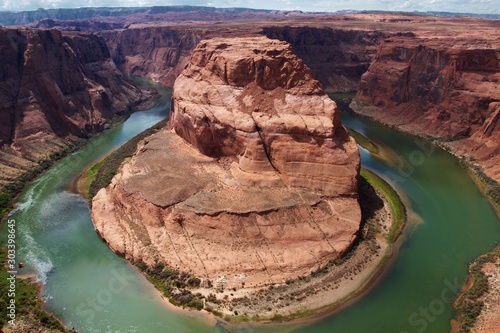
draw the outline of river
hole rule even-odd
[[[451,303],[467,274],[467,263],[492,248],[500,238],[500,224],[493,210],[455,158],[446,152],[429,144],[363,118],[345,114],[343,118],[344,123],[385,148],[391,158],[383,160],[361,150],[362,164],[385,178],[395,186],[402,195],[410,211],[410,221],[404,232],[404,240],[394,261],[374,288],[362,298],[335,314],[305,326],[297,327],[293,324],[276,327],[253,327],[240,323],[237,332],[382,332],[428,332],[437,333],[448,332],[453,314]],[[174,332],[225,332],[220,325],[209,324],[196,312],[187,313],[170,308],[142,275],[126,261],[112,252],[94,231],[87,205],[82,197],[67,190],[69,182],[82,170],[134,136],[168,116],[168,91],[162,104],[148,111],[134,113],[126,122],[91,139],[83,149],[64,159],[28,187],[18,199],[18,209],[10,216],[18,222],[18,259],[26,263],[25,271],[33,271],[44,285],[43,291],[44,305],[69,327],[74,327],[80,332],[143,332],[147,333]]]

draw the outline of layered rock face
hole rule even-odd
[[[357,198],[357,179],[359,168],[359,155],[354,141],[342,126],[334,103],[324,94],[319,82],[313,79],[310,70],[293,53],[289,44],[263,37],[217,38],[201,42],[194,50],[188,65],[175,82],[172,100],[170,125],[174,131],[167,129],[149,138],[139,147],[135,156],[125,164],[107,188],[101,190],[93,200],[92,216],[96,229],[114,250],[133,260],[141,260],[150,265],[160,262],[211,281],[214,287],[255,287],[270,283],[278,283],[307,274],[344,254],[357,238],[361,216]]]
[[[385,34],[375,31],[345,30],[328,28],[279,26],[267,25],[273,22],[244,23],[234,26],[230,23],[206,26],[201,23],[195,26],[136,26],[125,30],[103,31],[98,33],[107,41],[114,60],[123,72],[133,74],[147,76],[168,86],[172,86],[175,79],[185,67],[188,61],[190,53],[200,40],[206,38],[233,36],[254,36],[262,34],[270,38],[285,41],[291,44],[295,52],[307,65],[312,70],[314,75],[321,83],[326,91],[353,91],[357,89],[361,76],[367,69],[375,56],[377,45]]]
[[[264,28],[262,32],[268,37],[285,41],[291,44],[295,52],[311,69],[314,75],[322,84],[325,91],[348,92],[357,90],[361,77],[366,71],[374,59],[378,45],[384,36],[383,32],[375,31],[345,30],[330,28],[308,27],[294,27],[288,26],[282,27],[275,26]]]
[[[174,29],[166,27],[145,27],[143,28],[133,28],[124,30],[108,31],[101,32],[100,34],[106,41],[110,49],[112,57],[119,68],[125,73],[149,77],[154,80],[168,86],[172,87],[175,79],[188,63],[190,53],[200,40],[203,32],[195,29]]]
[[[461,153],[475,157],[493,179],[500,182],[500,147],[498,143],[500,139],[499,110],[500,93],[499,84],[500,76],[499,53],[489,42],[477,40],[442,38],[435,40],[412,38],[397,39],[393,38],[385,42],[380,49],[375,60],[363,77],[353,107],[359,111],[387,123],[416,134],[423,134],[436,138],[460,140],[447,144]]]
[[[3,63],[0,69],[0,134],[2,182],[10,181],[25,170],[30,170],[36,161],[48,157],[50,152],[62,149],[71,141],[71,137],[84,137],[89,133],[102,129],[107,120],[116,115],[129,113],[142,97],[141,92],[126,78],[117,69],[109,54],[108,48],[102,39],[93,35],[68,34],[64,35],[54,30],[0,29],[0,45]]]
[[[357,163],[357,150],[352,146],[344,150],[343,145],[352,143],[341,124],[335,106],[323,92],[320,83],[312,78],[312,73],[293,53],[289,44],[260,37],[242,39],[241,43],[228,39],[213,39],[208,43],[202,43],[193,51],[189,66],[176,80],[172,102],[171,125],[178,134],[204,154],[210,156],[235,156],[238,160],[237,174],[240,182],[258,186],[273,186],[277,184],[319,190],[329,195],[354,194],[357,190],[355,179],[357,170],[351,167]],[[254,173],[259,175],[253,180]]]

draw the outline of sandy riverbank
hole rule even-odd
[[[174,306],[158,292],[166,307],[171,311],[179,311],[198,320],[205,322],[210,326],[215,324],[215,317],[206,312],[207,309],[229,326],[240,325],[259,325],[272,322],[277,325],[281,322],[293,320],[297,324],[304,324],[333,313],[358,298],[373,287],[389,263],[399,242],[390,245],[386,239],[390,231],[393,219],[389,202],[380,194],[376,193],[365,183],[362,188],[362,196],[360,200],[365,221],[362,227],[360,241],[344,258],[330,264],[327,268],[319,269],[311,275],[288,281],[286,284],[268,286],[257,290],[253,288],[231,289],[213,295],[213,289],[201,289],[192,290],[193,294],[200,293],[205,296],[205,311],[183,310]],[[80,174],[72,183],[71,190],[82,192],[82,178]]]
[[[361,199],[363,214],[367,221],[363,224],[360,242],[343,258],[311,274],[281,285],[272,285],[257,290],[250,288],[227,290],[212,295],[213,290],[203,289],[192,290],[193,293],[200,293],[206,297],[206,308],[223,319],[230,326],[241,325],[241,322],[252,321],[245,324],[250,326],[265,323],[276,323],[293,320],[297,324],[304,324],[333,313],[358,298],[373,287],[388,265],[397,245],[388,243],[386,238],[391,228],[393,218],[388,201],[380,195],[378,195],[365,184],[362,189],[363,195]]]

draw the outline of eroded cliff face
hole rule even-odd
[[[314,75],[322,84],[325,90],[337,92],[348,92],[357,90],[361,77],[366,71],[374,59],[378,45],[384,36],[384,33],[378,31],[344,30],[332,28],[300,27],[292,27],[288,26],[282,27],[264,27],[262,33],[268,37],[285,41],[291,44],[295,52],[311,69]]]
[[[230,23],[207,26],[202,24],[195,26],[183,26],[163,27],[139,26],[124,30],[104,31],[99,33],[108,43],[113,58],[121,70],[127,73],[146,76],[168,86],[172,86],[175,79],[187,64],[190,53],[202,38],[234,36],[256,36],[262,34],[270,38],[285,41],[291,44],[295,52],[311,69],[316,79],[320,81],[326,91],[353,91],[357,89],[361,76],[367,69],[374,58],[377,46],[384,34],[376,31],[347,30],[328,28],[278,26],[265,25],[271,22],[242,24],[236,26]]]
[[[102,129],[107,120],[116,115],[129,113],[143,97],[135,85],[118,71],[103,40],[97,36],[80,34],[66,34],[53,30],[11,29],[0,29],[0,47],[2,55],[2,65],[0,69],[0,166],[2,170],[2,183],[10,181],[20,174],[34,167],[37,161],[48,157],[49,153],[62,149],[79,137],[84,137],[90,133]]]
[[[185,67],[188,62],[190,53],[200,40],[204,34],[203,30],[193,29],[178,29],[166,27],[143,27],[122,30],[108,31],[101,32],[100,34],[106,41],[110,49],[112,57],[119,68],[125,73],[148,77],[155,81],[170,87],[172,87],[175,79]]]
[[[361,218],[357,195],[357,180],[359,168],[359,154],[355,143],[342,125],[334,103],[325,95],[319,82],[312,78],[311,71],[293,53],[289,44],[263,37],[219,38],[202,41],[193,52],[189,64],[176,80],[172,100],[170,125],[174,131],[166,129],[145,140],[133,158],[124,165],[108,187],[99,191],[93,200],[92,217],[96,229],[112,249],[133,260],[141,260],[150,266],[161,263],[198,276],[204,281],[210,280],[214,288],[250,288],[272,283],[279,283],[307,274],[344,254],[357,238]]]
[[[238,156],[239,181],[248,185],[269,186],[283,183],[287,185],[318,190],[330,195],[356,193],[355,177],[357,170],[351,166],[357,163],[357,151],[353,146],[344,149],[343,145],[351,143],[336,111],[336,106],[324,93],[319,82],[313,78],[310,70],[293,52],[289,44],[260,37],[244,38],[241,43],[230,39],[213,39],[207,43],[200,43],[193,52],[189,66],[176,80],[172,102],[171,125],[178,134],[204,154],[210,156]],[[257,173],[260,177],[251,177]]]
[[[472,156],[483,166],[487,174],[497,181],[500,181],[500,147],[498,143],[500,138],[498,103],[500,99],[500,71],[498,50],[488,42],[475,39],[470,40],[445,38],[434,40],[415,38],[393,39],[387,40],[382,44],[375,60],[366,73],[362,77],[358,93],[353,104],[355,109],[388,124],[395,125],[406,131],[420,135],[425,135],[446,141],[457,140],[446,144],[461,153]]]

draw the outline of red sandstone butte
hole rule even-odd
[[[342,125],[334,102],[325,95],[319,82],[314,79],[309,68],[295,56],[289,44],[264,37],[216,38],[203,41],[194,49],[188,65],[175,82],[172,100],[170,125],[174,130],[165,129],[147,139],[139,146],[136,154],[121,169],[107,188],[100,190],[93,200],[92,217],[96,230],[115,251],[132,260],[143,260],[148,266],[159,262],[213,282],[215,287],[256,287],[271,283],[278,283],[307,274],[343,255],[357,238],[361,217],[357,196],[357,181],[360,160],[356,144]]]

